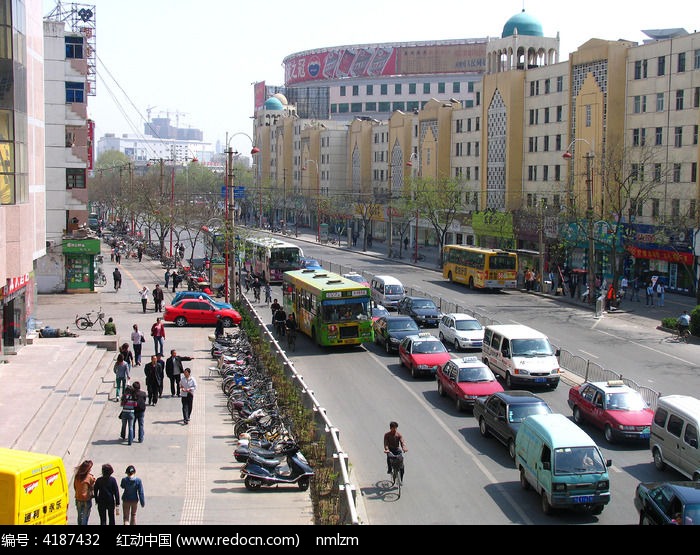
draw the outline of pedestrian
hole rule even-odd
[[[149,292],[148,288],[144,285],[140,291],[139,290],[139,295],[141,300],[142,308],[143,313],[146,313],[147,309],[147,304],[148,300]]]
[[[138,261],[141,262],[142,262],[143,251],[143,247],[139,244],[137,248],[137,253]]]
[[[133,330],[130,338],[132,343],[134,359],[134,366],[141,366],[142,354],[142,346],[145,342],[145,338],[142,332],[138,328],[138,324],[133,324]]]
[[[91,510],[94,493],[95,478],[91,471],[93,464],[92,460],[84,460],[75,470],[73,483],[77,513],[77,525],[88,525],[88,522]]]
[[[353,247],[356,247],[358,238],[359,236],[358,232],[354,231],[352,235],[352,243]]]
[[[183,421],[186,426],[189,422],[191,415],[193,403],[193,396],[197,386],[195,378],[191,376],[191,368],[185,368],[181,377],[179,386],[182,405]]]
[[[176,350],[172,349],[170,352],[170,356],[165,363],[165,372],[170,381],[171,397],[181,394],[180,386],[181,376],[183,372],[183,361],[191,361],[193,357],[185,356],[178,356]]]
[[[156,356],[157,365],[158,383],[159,384],[158,391],[158,398],[162,398],[164,379],[165,381],[165,362],[163,359],[163,354],[159,353]]]
[[[626,292],[629,286],[629,281],[624,275],[621,279],[620,284],[620,294],[622,299],[624,299],[626,295]]]
[[[124,391],[127,383],[130,378],[130,372],[128,364],[124,360],[123,354],[119,353],[113,368],[116,377],[115,381],[116,387],[116,396],[115,400],[120,400],[120,391]]]
[[[175,293],[178,286],[181,280],[181,276],[176,272],[173,271],[172,276],[172,292]]]
[[[634,276],[632,280],[632,295],[630,299],[632,301],[637,300],[635,301],[640,302],[639,292],[640,286],[640,280],[639,276]]]
[[[111,262],[115,262],[115,255],[116,247],[112,247],[110,251],[110,260]]]
[[[122,478],[120,485],[122,489],[123,517],[123,524],[136,525],[136,515],[139,503],[143,509],[145,506],[145,500],[143,484],[140,478],[135,476],[136,470],[133,465],[129,465],[125,471],[126,476]]]
[[[134,412],[135,422],[137,430],[136,431],[137,441],[142,444],[145,432],[144,421],[146,406],[147,393],[141,389],[141,385],[139,381],[135,381],[133,384],[134,393],[136,400],[136,406]]]
[[[223,338],[224,334],[224,327],[223,320],[220,314],[217,314],[217,318],[215,330],[215,339]]]
[[[128,441],[128,445],[132,445],[134,437],[135,415],[135,411],[137,404],[135,392],[134,388],[130,385],[127,385],[121,399],[121,409],[120,417],[122,422],[121,426],[120,439]]]
[[[156,354],[160,353],[163,354],[164,350],[165,329],[161,317],[157,317],[156,322],[152,325],[151,330],[151,335],[154,340],[155,352]]]
[[[664,307],[665,293],[665,286],[663,282],[659,280],[657,283],[656,289],[657,293],[657,306],[662,307]]]
[[[404,245],[404,250],[408,251],[409,241],[408,237],[404,237],[403,243]]]
[[[144,369],[146,384],[148,405],[155,406],[157,403],[159,396],[159,391],[162,381],[159,377],[158,361],[156,355],[151,355],[150,362],[146,363]]]
[[[251,278],[250,273],[246,271],[246,274],[244,280],[246,292],[246,294],[248,294],[250,290],[251,284]]]
[[[113,320],[113,317],[109,317],[107,323],[105,323],[104,330],[104,335],[116,335],[117,331],[116,326]]]
[[[269,283],[270,282],[266,282],[264,286],[265,296],[265,303],[269,305],[272,299],[271,296],[271,287]]]
[[[654,286],[653,284],[650,280],[647,284],[646,291],[646,305],[649,306],[653,307],[654,305]]]
[[[121,258],[121,251],[119,247],[115,247],[115,262],[118,264],[120,264]]]
[[[256,302],[260,302],[260,296],[261,284],[259,278],[256,276],[253,283],[252,287],[253,287],[254,298]]]
[[[162,305],[164,298],[164,294],[162,289],[161,289],[159,284],[156,284],[153,293],[154,304],[155,304],[154,312],[162,312]]]
[[[370,232],[367,236],[367,246],[371,248],[372,247],[373,239],[372,235]]]
[[[121,287],[122,279],[121,272],[120,274],[119,268],[115,268],[113,272],[113,277],[115,293]]]
[[[129,344],[125,342],[121,345],[119,349],[119,353],[123,355],[124,362],[128,363],[129,371],[130,373],[134,363],[134,356],[132,352],[129,348]]]
[[[168,288],[171,275],[170,268],[166,269],[164,276],[164,285],[166,289]]]
[[[113,476],[113,467],[108,463],[102,465],[102,475],[96,479],[94,490],[95,498],[101,525],[115,525],[115,509],[117,517],[119,513],[120,500],[118,484]]]

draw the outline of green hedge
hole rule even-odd
[[[698,305],[690,312],[691,320],[690,325],[690,329],[691,335],[700,336],[700,305]],[[677,329],[677,317],[670,317],[668,318],[663,318],[661,322],[661,326],[670,329]]]

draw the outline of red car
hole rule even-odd
[[[439,368],[451,359],[451,356],[442,342],[436,337],[428,332],[406,336],[399,345],[399,356],[401,365],[410,369],[412,377],[417,378],[419,375],[428,374],[435,376]]]
[[[241,324],[241,315],[234,309],[217,308],[213,304],[206,300],[194,299],[184,299],[174,305],[170,305],[166,306],[163,319],[167,322],[173,322],[176,326],[181,327],[188,325],[215,325],[217,321],[217,316],[221,316],[224,327],[230,327]]]
[[[580,385],[572,387],[569,392],[568,405],[572,409],[574,421],[579,425],[588,422],[603,430],[606,440],[611,443],[620,440],[637,440],[648,441],[650,437],[650,429],[654,413],[639,392],[624,384],[623,380],[612,380],[605,382],[586,382]]]
[[[476,397],[484,397],[504,390],[491,370],[475,356],[470,356],[459,359],[453,359],[444,364],[437,372],[437,388],[440,396],[448,396],[455,400],[458,412],[468,407],[473,409]]]

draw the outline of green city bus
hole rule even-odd
[[[323,346],[359,345],[363,343],[373,342],[373,332],[371,312],[371,295],[368,287],[334,273],[323,270],[303,269],[283,273],[283,306],[286,314],[295,313],[299,330],[310,337],[317,344]]]

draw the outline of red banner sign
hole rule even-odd
[[[694,255],[690,252],[680,252],[667,250],[651,249],[647,249],[631,246],[629,246],[627,250],[636,258],[660,260],[675,263],[684,264],[690,266],[694,263]]]

